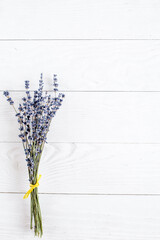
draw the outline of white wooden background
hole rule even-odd
[[[31,79],[32,90],[36,88],[40,73],[44,72],[46,89],[51,90],[52,73],[57,73],[59,77],[60,90],[66,93],[66,98],[53,123],[48,138],[49,142],[45,148],[39,171],[42,175],[39,188],[39,195],[43,217],[44,235],[43,239],[48,240],[54,239],[59,240],[160,240],[160,234],[160,0],[33,0],[0,0],[0,136],[0,240],[27,240],[34,239],[33,233],[29,228],[30,216],[29,199],[23,200],[23,195],[28,188],[27,171],[23,150],[18,138],[18,127],[13,111],[2,94],[4,90],[8,89],[17,104],[24,92],[24,80]]]

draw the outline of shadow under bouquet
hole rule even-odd
[[[4,91],[4,94],[8,101],[13,107],[16,113],[17,121],[18,119],[20,133],[19,136],[21,138],[25,154],[27,165],[29,177],[30,187],[29,191],[24,195],[24,199],[30,195],[30,203],[31,213],[30,228],[33,229],[33,221],[34,223],[34,229],[35,235],[41,237],[43,234],[42,219],[40,206],[38,196],[38,190],[39,182],[41,175],[38,176],[38,170],[43,150],[47,139],[47,135],[51,122],[57,111],[60,107],[65,96],[63,93],[58,93],[58,88],[57,75],[53,74],[53,96],[47,92],[43,91],[44,83],[42,73],[39,81],[39,87],[37,91],[34,92],[32,97],[29,88],[29,82],[27,79],[25,82],[26,95],[22,98],[22,102],[16,110],[14,103],[8,91]]]

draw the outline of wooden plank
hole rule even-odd
[[[160,194],[160,164],[159,160],[160,156],[160,145],[151,144],[147,145],[129,144],[64,144],[47,144],[44,150],[43,156],[40,165],[39,173],[43,175],[40,181],[39,191],[42,193],[81,193],[90,194],[94,193],[103,194]],[[0,143],[0,159],[1,163],[0,174],[0,192],[25,192],[29,187],[27,168],[23,151],[21,144],[10,143]]]
[[[71,92],[66,94],[66,98],[62,106],[52,123],[48,137],[48,141],[53,142],[91,142],[128,143],[160,143],[160,113],[159,109],[160,97],[160,93],[83,93],[75,93]],[[19,133],[17,119],[15,119],[14,112],[11,106],[9,105],[4,96],[0,95],[0,100],[1,104],[0,109],[1,114],[0,119],[0,142],[7,141],[20,141],[17,137]],[[24,94],[15,92],[12,94],[17,106],[17,101],[19,101]]]
[[[44,239],[54,239],[61,240],[65,239],[72,240],[77,239],[100,240],[104,239],[113,240],[126,240],[130,239],[139,240],[144,240],[148,239],[158,240],[160,236],[160,197],[146,196],[148,197],[140,196],[72,196],[40,195],[40,201],[43,218],[44,235]],[[30,215],[29,200],[23,200],[22,195],[10,194],[0,194],[1,215],[0,222],[0,235],[1,239],[10,240],[14,238],[17,240],[21,238],[26,240],[30,239],[34,239],[33,233],[29,228]]]
[[[72,0],[68,1],[57,1],[48,0],[45,2],[36,0],[34,1],[30,0],[26,1],[18,0],[12,1],[8,0],[6,1],[1,1],[0,6],[1,10],[0,21],[0,27],[1,39],[24,39],[22,38],[29,39],[45,39],[60,38],[64,39],[77,38],[87,39],[98,38],[108,38],[125,39],[123,38],[135,39],[148,38],[146,39],[159,38],[160,36],[159,24],[160,18],[160,3],[156,0],[127,1],[123,0],[103,0],[99,1],[87,0],[76,1]]]
[[[31,80],[31,88],[36,89],[38,85],[38,80],[41,72],[44,73],[45,85],[45,89],[52,90],[52,73],[57,73],[59,77],[59,86],[61,90],[74,91],[160,91],[159,79],[160,77],[160,43],[156,41],[66,41],[44,41],[40,42],[36,41],[28,41],[30,42],[18,41],[8,42],[0,42],[0,77],[1,81],[0,86],[0,90],[4,90],[8,89],[13,90],[24,90],[24,80],[29,79]]]

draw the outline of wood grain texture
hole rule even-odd
[[[144,38],[149,39],[156,38],[160,38],[159,19],[160,21],[160,3],[156,0],[127,1],[123,0],[102,0],[98,1],[88,0],[81,0],[73,1],[75,0],[63,1],[65,0],[58,1],[46,0],[48,1],[17,0],[13,1],[9,0],[3,0],[0,4],[1,11],[0,20],[0,27],[1,39],[19,39],[27,38],[31,39],[40,38],[50,39],[55,38],[69,39],[82,38],[80,39],[89,38],[87,39],[96,38],[111,38],[122,39],[127,38],[135,39]]]
[[[131,144],[74,144],[76,143],[68,144],[52,144],[46,144],[40,165],[39,173],[42,174],[42,179],[40,180],[39,193],[49,193],[98,194],[160,194],[160,173],[160,165],[159,161],[160,149],[160,145],[150,144],[145,145]],[[0,158],[1,162],[0,175],[0,192],[25,192],[29,186],[27,168],[22,147],[20,143],[14,144],[16,143],[0,143]]]
[[[158,240],[160,236],[160,197],[125,196],[71,196],[39,195],[43,217],[44,231],[44,235],[43,239],[48,240],[52,239],[63,240],[65,239],[70,240],[76,240],[74,239],[83,240],[85,239],[90,240],[94,239],[97,240],[102,240],[106,239],[111,240],[129,240],[127,239],[136,240]],[[0,194],[0,198],[1,214],[0,223],[1,239],[5,240],[9,240],[13,239],[18,240],[23,238],[24,240],[35,239],[29,227],[30,216],[29,215],[29,200],[23,200],[22,195],[18,194]]]
[[[57,73],[59,77],[59,87],[61,90],[74,91],[160,91],[159,79],[160,79],[160,41],[40,41],[31,41],[27,42],[23,41],[7,41],[3,42],[0,42],[0,80],[0,90],[24,90],[24,80],[28,79],[31,80],[31,89],[37,89],[39,76],[42,71],[44,73],[45,87],[48,91],[52,89],[52,73]]]
[[[52,73],[57,73],[59,77],[60,89],[66,92],[66,98],[62,106],[52,124],[48,138],[49,143],[45,148],[39,171],[42,175],[39,188],[39,196],[43,215],[44,233],[44,240],[159,240],[160,236],[160,136],[160,113],[159,109],[160,97],[160,41],[160,30],[159,26],[160,16],[160,2],[156,0],[70,0],[66,1],[14,0],[0,0],[0,134],[0,240],[25,240],[34,239],[33,232],[29,231],[30,213],[29,199],[23,201],[23,194],[28,188],[28,181],[27,168],[21,143],[18,143],[18,126],[13,111],[2,95],[3,90],[10,90],[16,104],[22,98],[24,87],[24,80],[31,80],[31,89],[36,89],[40,73],[44,73],[46,89],[51,90],[52,80]]]
[[[121,143],[127,142],[128,143],[160,143],[160,113],[159,109],[160,95],[159,93],[87,93],[75,93],[72,92],[66,93],[66,97],[61,108],[52,122],[48,136],[48,141],[53,142],[97,142],[101,143],[105,142],[114,143],[116,142]],[[0,141],[18,141],[18,125],[17,120],[14,115],[14,111],[8,103],[2,93],[0,96],[0,110],[1,114],[0,119]],[[24,94],[15,92],[10,96],[14,96],[15,106]]]

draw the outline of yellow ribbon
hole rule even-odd
[[[29,198],[28,197],[29,195],[33,190],[34,189],[39,186],[39,181],[41,177],[41,175],[39,175],[39,179],[38,177],[37,181],[35,185],[30,184],[30,188],[24,196],[23,199]]]

